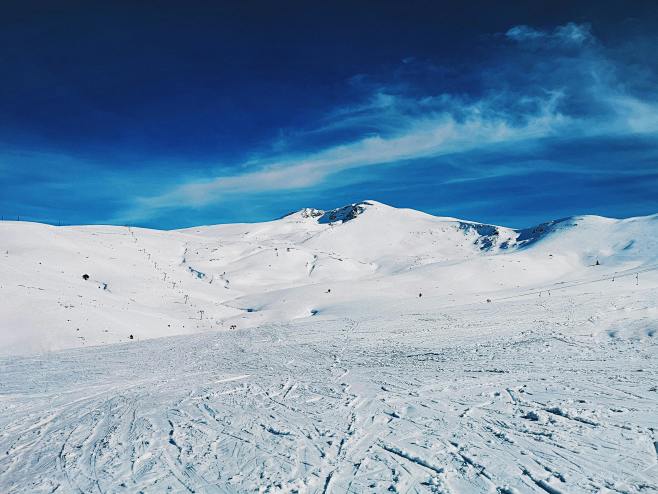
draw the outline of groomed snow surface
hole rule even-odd
[[[0,222],[0,377],[0,492],[451,492],[552,493],[605,492],[658,492],[658,216],[617,220],[589,216],[569,218],[522,231],[431,216],[370,201],[328,212],[307,209],[273,222],[247,225],[221,225],[168,232],[122,227],[56,227],[25,223]]]

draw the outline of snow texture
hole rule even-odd
[[[658,492],[658,216],[617,220],[589,216],[569,218],[522,231],[433,216],[367,201],[329,212],[307,209],[269,223],[213,226],[167,232],[121,227],[56,227],[26,223],[0,222],[0,443],[0,492],[498,492],[503,493]]]

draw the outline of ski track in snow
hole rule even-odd
[[[307,209],[268,223],[212,226],[168,232],[122,227],[66,227],[0,222],[0,448],[0,493],[221,493],[264,492],[339,493],[383,492],[500,493],[658,493],[658,215],[618,220],[587,216],[564,219],[519,231],[397,209],[371,201],[328,212]]]
[[[337,492],[658,492],[658,459],[656,451],[658,420],[658,346],[652,337],[639,339],[608,336],[589,321],[592,315],[630,298],[638,306],[656,304],[656,289],[639,289],[627,294],[598,292],[555,294],[549,298],[523,297],[490,304],[467,304],[437,311],[386,315],[360,321],[345,319],[276,324],[230,332],[213,332],[0,360],[0,492]]]

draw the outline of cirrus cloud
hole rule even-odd
[[[370,94],[364,95],[363,102],[329,110],[324,121],[308,128],[291,131],[268,152],[262,152],[239,164],[224,168],[218,165],[214,176],[186,181],[158,194],[138,197],[132,206],[119,214],[115,221],[133,221],[151,217],[171,209],[200,208],[229,200],[236,195],[253,195],[275,191],[289,191],[321,186],[338,173],[353,169],[395,164],[404,166],[416,160],[495,149],[501,146],[514,148],[536,145],[547,139],[574,140],[606,135],[650,134],[658,131],[658,106],[655,93],[640,93],[634,86],[634,69],[611,57],[606,49],[593,35],[589,25],[570,23],[548,30],[541,30],[526,26],[514,26],[505,33],[500,54],[495,53],[490,64],[473,69],[480,72],[482,92],[432,91],[431,87],[415,88],[412,81],[404,81],[404,72],[411,64],[416,72],[422,63],[411,59],[404,61],[395,81],[370,83]],[[312,149],[303,145],[310,136],[331,136],[339,131],[340,140]],[[482,171],[469,179],[504,174],[506,169]]]

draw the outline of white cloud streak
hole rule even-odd
[[[334,146],[305,156],[287,156],[277,160],[253,160],[250,165],[258,170],[237,175],[220,176],[211,180],[186,183],[160,196],[139,198],[132,220],[163,208],[185,206],[200,207],[219,201],[228,195],[283,190],[292,190],[314,186],[332,174],[350,169],[438,156],[470,150],[499,143],[507,143],[544,137],[567,123],[567,118],[554,110],[559,95],[553,95],[540,103],[541,111],[519,124],[512,124],[506,115],[492,116],[482,103],[468,107],[459,106],[459,119],[451,111],[415,119],[406,123],[407,127],[395,135],[384,137],[379,135],[371,136],[346,144]]]
[[[550,86],[553,74],[545,73],[547,87],[521,88],[520,92],[512,92],[508,89],[491,90],[477,100],[469,101],[447,94],[417,98],[387,93],[385,87],[375,92],[363,105],[342,108],[332,112],[325,123],[311,132],[320,133],[366,125],[380,130],[376,133],[309,153],[287,153],[257,158],[242,164],[240,173],[222,174],[210,179],[187,182],[159,195],[138,198],[134,206],[120,216],[120,221],[133,221],[151,217],[163,210],[185,207],[198,208],[220,202],[236,194],[253,194],[309,188],[320,184],[333,174],[355,168],[402,162],[476,150],[502,144],[513,144],[564,135],[571,137],[626,133],[656,132],[658,128],[658,105],[635,97],[617,80],[613,64],[606,58],[588,26],[570,23],[547,32],[526,26],[516,26],[504,33],[508,40],[519,45],[558,51],[564,47],[576,52],[565,59],[558,53],[544,64],[543,70],[561,72],[574,79]],[[596,109],[597,115],[577,114],[567,111],[574,90],[589,98],[585,103]],[[533,81],[543,81],[540,73],[533,75]],[[576,69],[568,64],[578,64]]]
[[[539,30],[526,25],[520,25],[512,27],[505,33],[508,38],[520,42],[540,42],[545,46],[548,44],[565,44],[582,45],[588,42],[594,42],[595,38],[592,35],[590,26],[587,24],[576,24],[571,22],[564,25],[555,27],[552,31]]]

